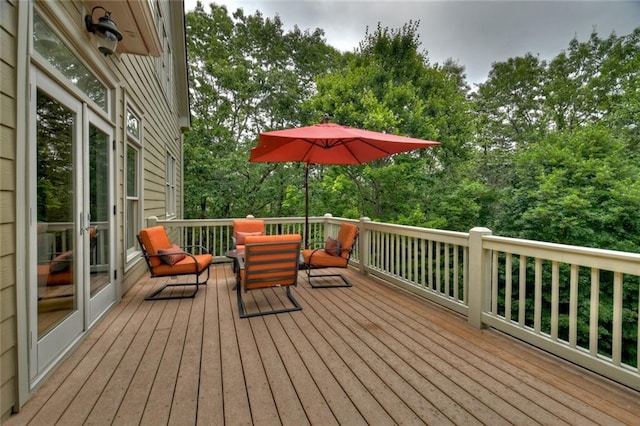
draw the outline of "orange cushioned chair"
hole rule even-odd
[[[352,285],[346,277],[342,274],[313,274],[311,270],[323,268],[346,268],[348,264],[352,252],[358,235],[358,229],[355,225],[347,223],[343,223],[335,240],[328,238],[323,247],[314,249],[307,249],[303,250],[303,256],[309,282],[312,288],[337,287],[351,287]],[[321,278],[340,277],[344,284],[314,284],[311,278]]]
[[[207,252],[202,246],[191,246],[182,248],[171,243],[164,227],[158,226],[142,229],[137,237],[152,278],[185,275],[196,275],[196,281],[188,283],[167,284],[149,294],[144,300],[155,300],[170,299],[193,298],[196,294],[200,285],[204,285],[209,278],[209,267],[213,260],[213,256]],[[185,286],[195,285],[195,290],[186,294],[174,295],[160,295],[166,287]],[[203,282],[199,282],[200,275],[207,270],[207,279]],[[196,250],[201,254],[190,254],[186,249]]]
[[[265,224],[264,220],[258,219],[237,219],[233,221],[233,235],[234,245],[236,249],[240,249],[244,248],[246,236],[256,236],[265,235]]]
[[[290,288],[297,285],[301,238],[300,234],[289,234],[287,235],[255,236],[247,236],[244,248],[245,252],[244,259],[239,262],[240,274],[240,284],[236,286],[237,292],[237,298],[240,317],[243,318],[301,310],[302,308],[292,295]],[[263,310],[253,313],[246,313],[241,292],[271,288],[274,287],[285,287],[287,296],[293,306],[280,309]]]

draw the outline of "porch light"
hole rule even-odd
[[[91,15],[85,15],[85,20],[87,31],[96,35],[97,44],[98,50],[106,56],[114,53],[116,49],[118,41],[122,40],[122,34],[119,32],[115,22],[111,18],[111,13],[101,6],[97,6],[92,9]],[[93,18],[93,14],[96,9],[101,9],[105,12],[104,16],[100,17],[97,23],[94,23]]]

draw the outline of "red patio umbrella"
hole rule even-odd
[[[440,142],[431,141],[359,129],[332,123],[322,123],[314,125],[291,129],[270,131],[260,133],[258,145],[251,150],[249,162],[305,162],[305,248],[308,243],[308,190],[307,185],[309,164],[330,164],[337,165],[360,164],[389,156],[398,153],[439,145]]]

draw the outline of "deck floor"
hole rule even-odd
[[[448,310],[349,270],[353,288],[311,289],[303,272],[299,286],[291,291],[303,307],[302,311],[240,320],[230,263],[212,266],[210,279],[194,299],[149,302],[142,298],[163,280],[143,278],[101,321],[8,424],[59,425],[97,424],[131,425],[140,424],[162,425],[283,424],[295,425],[488,424],[581,424],[640,424],[640,394],[492,330],[478,330],[468,326],[464,318]],[[281,300],[283,289],[269,290],[266,296],[247,294],[261,306]],[[249,300],[247,309],[255,308]]]

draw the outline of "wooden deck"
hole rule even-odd
[[[99,424],[129,425],[140,424],[164,425],[281,424],[301,425],[474,424],[599,424],[603,425],[640,424],[640,394],[602,378],[492,330],[477,330],[468,326],[462,316],[349,270],[354,288],[311,289],[302,273],[300,285],[292,291],[304,310],[290,313],[240,320],[233,288],[235,280],[229,264],[214,265],[208,285],[200,290],[195,299],[150,302],[142,300],[161,280],[142,279],[106,316],[8,424],[56,425]],[[260,304],[280,298],[273,293]]]

